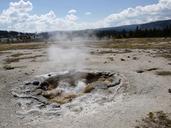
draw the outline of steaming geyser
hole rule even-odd
[[[60,107],[61,109],[66,107],[66,106],[70,104],[74,104],[85,105],[89,105],[89,107],[95,103],[105,102],[109,102],[114,100],[117,94],[121,94],[126,90],[127,86],[125,78],[121,75],[116,73],[110,72],[102,72],[94,71],[96,72],[88,71],[72,71],[68,72],[65,72],[53,74],[49,74],[39,77],[40,84],[36,86],[32,84],[35,82],[31,82],[21,86],[21,87],[17,88],[13,91],[13,95],[19,98],[20,100],[21,106],[23,105],[25,110],[30,110],[36,106],[39,110],[43,108],[47,110],[47,106],[52,105],[56,108]],[[26,99],[28,103],[24,102]]]

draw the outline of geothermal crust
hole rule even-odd
[[[67,108],[70,108],[67,110],[74,110],[70,107],[66,107],[69,105],[73,104],[77,104],[77,106],[82,106],[81,110],[80,111],[88,106],[90,107],[90,109],[93,104],[98,104],[102,103],[111,102],[115,99],[116,96],[125,92],[127,87],[126,81],[123,76],[117,73],[111,72],[89,71],[67,71],[63,72],[59,72],[52,75],[53,74],[48,74],[36,77],[36,80],[30,81],[32,82],[27,82],[23,85],[14,89],[13,88],[12,94],[15,96],[18,103],[21,104],[22,111],[19,112],[22,113],[27,114],[31,111],[36,109],[38,112],[42,113],[46,112],[47,113],[50,111],[54,110],[54,113],[58,111],[58,112],[63,110]],[[83,105],[86,104],[85,106]]]

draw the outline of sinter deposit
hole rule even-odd
[[[27,82],[23,85],[14,89],[13,90],[12,94],[15,96],[18,103],[22,109],[21,109],[20,113],[28,114],[37,111],[40,113],[46,113],[46,114],[50,112],[54,114],[61,114],[67,111],[67,110],[72,111],[81,112],[84,108],[91,109],[91,106],[103,104],[114,101],[117,95],[122,95],[125,93],[128,86],[128,83],[124,76],[120,74],[112,72],[88,71],[67,71],[65,72],[53,73],[40,76],[35,80],[31,82]]]

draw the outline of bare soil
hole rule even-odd
[[[153,112],[162,111],[168,115],[168,118],[171,118],[171,95],[168,91],[171,87],[170,85],[171,81],[171,68],[169,56],[171,43],[170,39],[130,39],[130,42],[136,43],[136,45],[128,45],[129,38],[126,41],[122,40],[117,40],[116,45],[114,41],[106,42],[105,41],[95,42],[84,47],[89,53],[85,60],[85,64],[81,69],[93,71],[110,71],[121,74],[126,79],[129,86],[127,90],[120,95],[117,95],[111,102],[95,105],[89,109],[85,109],[84,105],[79,108],[71,106],[72,110],[71,112],[65,112],[65,114],[60,114],[52,117],[51,115],[46,114],[42,116],[35,112],[32,112],[28,115],[24,116],[18,113],[21,109],[20,104],[17,104],[16,99],[11,93],[14,88],[24,84],[29,81],[43,74],[48,74],[54,72],[65,71],[67,66],[57,63],[53,63],[49,61],[48,51],[47,49],[50,44],[46,44],[40,45],[39,43],[27,44],[0,45],[0,119],[0,128],[59,128],[57,127],[65,128],[115,128],[133,128],[140,124],[136,121],[143,119],[148,113]],[[18,59],[16,61],[6,61],[10,58]],[[68,65],[74,69],[78,69],[75,65]],[[118,41],[122,43],[119,47]],[[127,45],[123,45],[125,41]],[[141,45],[138,45],[139,41]]]

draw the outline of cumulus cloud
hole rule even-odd
[[[72,9],[67,12],[71,14],[72,13],[77,13],[77,10],[73,9]]]
[[[134,8],[129,8],[124,10],[119,13],[115,13],[110,15],[104,19],[104,23],[108,25],[109,26],[113,25],[113,24],[117,25],[134,24],[139,23],[143,23],[158,20],[162,20],[171,18],[171,0],[158,0],[160,1],[156,4],[154,4],[143,6],[138,6]]]
[[[48,13],[40,15],[32,14],[31,13],[33,6],[31,2],[29,1],[19,0],[21,1],[15,2],[10,2],[9,7],[1,12],[0,15],[0,29],[3,30],[12,30],[26,32],[36,32],[47,31],[60,30],[64,30],[75,29],[76,25],[76,23],[75,23],[78,19],[78,17],[73,13],[76,13],[76,10],[70,10],[66,16],[62,18],[57,17],[55,13],[51,10]]]
[[[66,16],[66,20],[69,21],[74,22],[79,19],[78,18],[77,16],[73,14],[70,14]]]
[[[33,6],[31,2],[29,1],[20,0],[17,2],[10,2],[8,8],[3,10],[0,13],[0,29],[3,30],[13,30],[18,31],[37,32],[45,31],[64,30],[73,30],[80,29],[93,28],[106,27],[124,25],[134,24],[139,23],[143,23],[158,20],[170,19],[171,17],[171,0],[159,0],[158,3],[144,6],[138,6],[133,8],[129,8],[125,9],[119,13],[114,13],[99,20],[94,22],[88,23],[90,22],[79,22],[80,17],[77,16],[77,10],[73,9],[69,10],[65,17],[57,17],[55,13],[51,10],[45,14],[40,15],[34,14],[32,14]],[[86,12],[85,15],[89,15],[92,13],[90,12]]]

